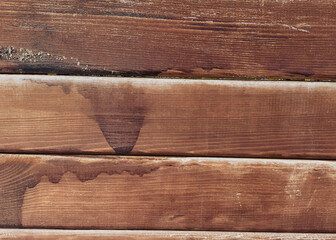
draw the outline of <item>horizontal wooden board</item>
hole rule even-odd
[[[336,236],[335,234],[309,234],[287,233],[261,233],[239,232],[215,232],[193,231],[144,231],[134,230],[130,231],[124,230],[51,230],[29,229],[0,229],[0,238],[4,240],[20,239],[49,240],[59,239],[74,240],[90,239],[105,240],[185,240],[243,240],[302,240],[334,240]]]
[[[336,6],[334,0],[282,0],[278,1],[268,0],[202,0],[198,1],[182,0],[92,0],[88,1],[68,0],[23,0],[19,1],[0,0],[0,72],[55,73],[146,75],[174,76],[241,77],[253,78],[258,77],[336,79]]]
[[[200,230],[255,231],[299,232],[336,232],[336,162],[309,160],[280,160],[254,159],[153,157],[81,156],[11,155],[0,155],[0,226],[5,227],[90,229]]]
[[[1,75],[0,80],[0,152],[63,153],[82,153],[156,155],[245,156],[303,158],[336,159],[336,84],[316,82],[289,82],[197,80],[123,78],[111,78],[8,75]]]

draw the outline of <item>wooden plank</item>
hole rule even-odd
[[[242,231],[312,232],[336,232],[336,227],[336,162],[307,160],[278,160],[256,159],[151,157],[83,156],[5,155],[0,155],[0,225],[4,227],[89,229],[213,230]]]
[[[336,84],[316,82],[308,83],[300,82],[233,81],[211,80],[145,79],[44,76],[2,75],[0,79],[0,152],[63,153],[94,153],[150,155],[192,155],[215,156],[249,156],[336,159]]]
[[[336,6],[334,0],[296,0],[292,1],[254,0],[218,0],[208,1],[172,0],[168,1],[154,0],[117,0],[113,1],[103,0],[80,1],[76,0],[24,0],[20,1],[0,0],[0,64],[1,72],[49,73],[108,74],[177,76],[240,77],[252,78],[256,77],[336,79]]]
[[[55,239],[80,240],[84,239],[111,240],[165,240],[169,239],[174,240],[209,240],[207,239],[216,240],[238,240],[242,239],[247,240],[293,240],[291,239],[300,240],[334,240],[336,236],[335,234],[309,234],[287,233],[262,233],[240,232],[215,232],[193,231],[144,231],[134,230],[130,231],[126,230],[54,230],[28,229],[0,229],[0,238],[4,240],[18,239],[51,240]]]

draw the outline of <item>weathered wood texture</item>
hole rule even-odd
[[[9,227],[44,228],[121,229],[202,230],[307,232],[336,232],[336,163],[331,161],[299,160],[275,160],[208,158],[121,157],[111,156],[107,157],[22,155],[0,155],[0,225]]]
[[[172,0],[168,1],[154,0],[93,0],[89,1],[67,0],[23,0],[19,1],[0,0],[0,72],[45,72],[96,74],[137,74],[170,76],[253,77],[306,78],[336,79],[336,6],[334,0],[281,0],[277,1],[267,0],[218,0],[208,1]]]
[[[226,81],[154,79],[101,78],[79,77],[4,75],[0,77],[0,151],[7,152],[93,153],[159,155],[249,156],[336,159],[336,83],[273,82],[253,81]]]
[[[4,240],[20,239],[35,240],[52,240],[56,239],[77,240],[87,239],[108,240],[188,240],[295,240],[332,240],[336,239],[336,234],[309,234],[287,233],[254,233],[232,232],[225,232],[183,231],[143,231],[133,230],[134,231],[120,230],[56,230],[6,229],[0,229],[0,238]]]

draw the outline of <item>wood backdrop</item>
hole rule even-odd
[[[92,229],[139,229],[184,230],[267,231],[286,232],[335,232],[336,228],[336,161],[251,159],[151,157],[85,156],[12,155],[0,155],[0,226],[5,227]]]
[[[0,73],[31,73],[110,76],[105,78],[65,76],[0,75],[0,152],[13,154],[0,154],[0,227],[15,228],[41,228],[34,230],[0,229],[1,239],[180,239],[278,239],[335,239],[336,221],[336,160],[336,84],[326,82],[286,82],[242,81],[248,79],[270,79],[335,81],[336,77],[336,0],[52,0],[0,0]],[[112,78],[111,76],[138,76],[209,78],[233,79],[228,81],[213,80],[142,78]],[[179,155],[182,157],[106,156],[94,154],[141,155]],[[259,157],[264,159],[242,158],[219,158],[214,156]],[[237,232],[200,232],[187,230],[213,230]],[[91,154],[84,156],[60,156],[62,154]],[[133,231],[108,231],[107,229],[133,229]],[[286,160],[268,158],[294,158]],[[251,233],[263,230],[267,233]],[[205,156],[195,158],[185,156]],[[92,231],[87,229],[106,229]],[[49,153],[60,155],[42,155]]]
[[[19,1],[0,0],[0,72],[9,72],[78,74],[176,76],[235,77],[259,78],[268,77],[293,79],[297,78],[336,79],[336,6],[334,0],[296,0],[292,1],[282,0],[213,0],[209,1],[173,0],[166,1],[156,0],[25,0]]]
[[[245,240],[249,239],[252,240],[293,240],[291,239],[300,240],[334,240],[336,236],[335,234],[309,234],[287,233],[252,233],[234,232],[186,231],[136,231],[138,230],[129,231],[125,230],[121,231],[115,230],[111,231],[105,230],[53,230],[19,229],[0,229],[0,237],[4,240],[11,240],[15,239],[24,240],[28,240],[32,239],[37,240],[56,240],[60,239],[73,240],[89,240],[93,239],[98,240],[174,240]]]
[[[330,83],[244,81],[156,79],[146,79],[110,78],[9,75],[1,75],[0,80],[0,152],[61,153],[94,153],[152,155],[192,155],[215,156],[243,156],[332,159],[336,157],[336,84]]]

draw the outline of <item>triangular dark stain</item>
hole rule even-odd
[[[133,144],[133,146],[123,147],[113,147],[114,151],[118,154],[123,155],[127,154],[131,152],[134,146]]]
[[[128,154],[132,151],[136,143],[141,129],[144,121],[144,116],[121,115],[107,114],[109,115],[103,114],[105,115],[96,115],[96,119],[105,138],[109,145],[113,148],[116,153],[121,155]]]
[[[107,142],[114,150],[118,154],[129,154],[133,149],[136,143],[145,118],[146,112],[145,95],[142,88],[133,86],[131,82],[120,83],[120,82],[115,83],[112,81],[107,84],[100,84],[96,82],[92,82],[78,86],[78,92],[86,98],[90,100],[93,108],[94,116],[95,120],[98,124]]]

